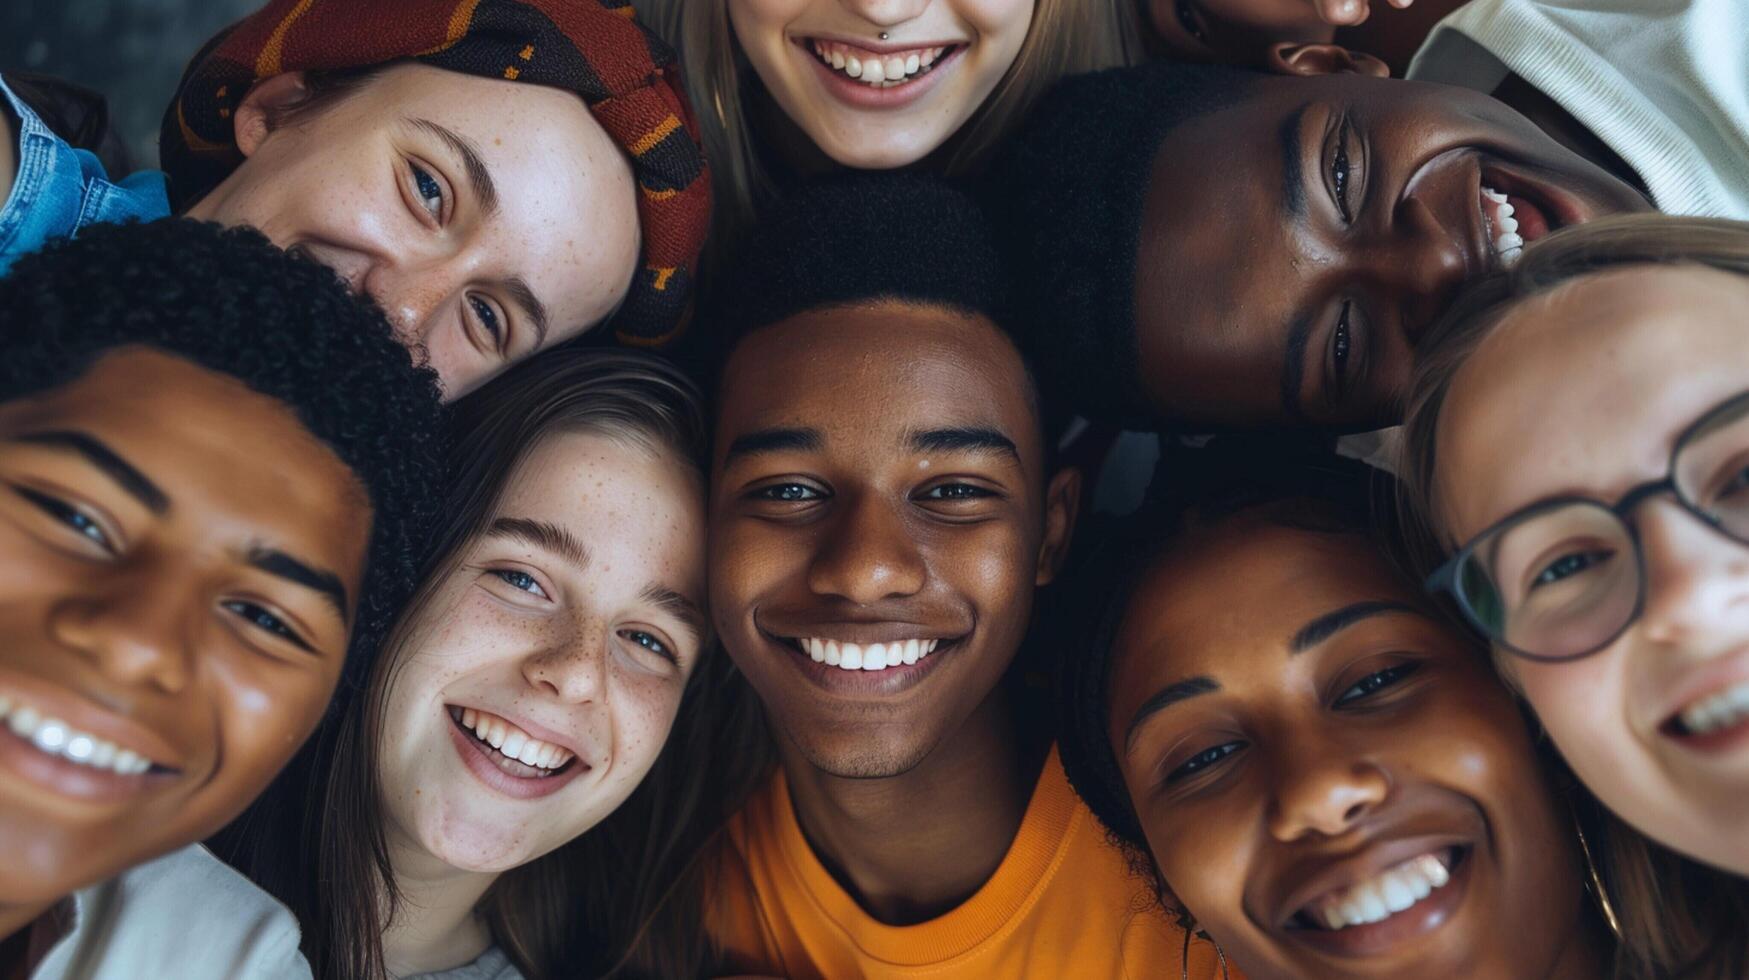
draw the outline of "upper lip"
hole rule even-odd
[[[584,747],[581,740],[530,720],[524,716],[501,708],[491,707],[476,703],[459,701],[448,701],[447,706],[484,712],[502,718],[535,738],[558,746],[572,753],[585,766],[593,766],[591,753]]]
[[[1317,899],[1333,891],[1349,887],[1421,854],[1437,853],[1454,846],[1466,846],[1476,844],[1480,833],[1449,828],[1435,829],[1425,826],[1432,821],[1416,820],[1411,822],[1399,821],[1368,833],[1362,842],[1338,853],[1310,854],[1290,863],[1276,880],[1287,885],[1285,892],[1275,904],[1270,922],[1277,928],[1284,928],[1296,914]]]
[[[959,639],[970,632],[969,627],[946,627],[911,621],[890,619],[833,619],[807,622],[793,621],[780,624],[755,622],[761,632],[778,639],[817,638],[864,645],[916,639],[936,639],[944,642]]]
[[[9,672],[0,682],[0,689],[14,694],[17,703],[31,707],[47,717],[57,719],[74,728],[132,751],[163,768],[181,771],[186,765],[184,755],[163,736],[125,714],[106,706],[124,699],[103,699],[64,686]]]
[[[1690,668],[1681,679],[1668,687],[1670,695],[1659,700],[1660,707],[1650,722],[1650,728],[1656,730],[1696,702],[1736,684],[1749,680],[1749,647],[1743,647],[1728,655],[1713,658],[1696,667]]]
[[[883,41],[865,36],[854,36],[829,33],[810,33],[794,35],[796,42],[804,46],[811,41],[835,42],[881,54],[889,54],[912,51],[935,47],[949,48],[969,43],[962,40],[898,40]]]

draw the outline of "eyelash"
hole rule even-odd
[[[1345,118],[1338,129],[1332,165],[1332,181],[1335,200],[1340,214],[1345,223],[1351,223],[1353,219],[1349,198],[1349,186],[1351,179],[1351,169],[1347,151],[1347,144],[1351,129],[1349,122]]]
[[[958,501],[979,499],[995,496],[990,490],[967,483],[944,483],[931,488],[919,495],[919,499],[945,501]]]
[[[826,494],[812,487],[797,483],[783,483],[765,487],[754,491],[752,495],[755,499],[781,503],[795,503],[806,502],[825,498]]]
[[[483,329],[490,335],[492,348],[496,351],[502,351],[504,344],[503,326],[497,311],[489,304],[476,296],[467,296],[466,301],[473,310]]]
[[[1190,777],[1243,748],[1246,743],[1235,741],[1215,746],[1200,752],[1175,768],[1167,775],[1166,783],[1171,784]]]
[[[522,571],[511,569],[491,570],[491,574],[515,589],[543,599],[551,598],[532,576]]]
[[[106,553],[114,554],[117,548],[98,522],[75,506],[51,495],[23,487],[13,487],[16,493],[43,512],[71,529],[87,540],[103,548]]]
[[[637,645],[650,650],[672,663],[678,663],[678,657],[662,641],[646,631],[628,629],[619,631],[621,637]]]
[[[1343,707],[1371,697],[1399,683],[1420,669],[1421,663],[1403,663],[1368,674],[1352,685],[1336,698],[1333,707]]]
[[[409,160],[408,164],[412,177],[415,194],[421,205],[434,220],[441,220],[444,209],[445,197],[441,184],[425,169]],[[432,210],[431,203],[435,197],[436,211]]]
[[[1348,389],[1349,365],[1353,346],[1352,323],[1353,301],[1345,301],[1342,308],[1336,328],[1331,332],[1330,351],[1333,378],[1335,382],[1335,395],[1339,398]]]
[[[314,652],[311,646],[280,618],[259,605],[243,600],[230,600],[221,603],[221,607],[235,615],[254,627],[282,639],[307,652]]]

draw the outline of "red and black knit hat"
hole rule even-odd
[[[272,0],[266,7],[225,30],[205,46],[188,67],[162,125],[160,152],[175,207],[180,210],[216,186],[243,161],[235,144],[231,113],[256,81],[287,71],[338,70],[409,60],[468,74],[577,91],[605,131],[628,153],[639,188],[643,262],[614,326],[622,342],[644,346],[662,345],[677,333],[689,306],[698,256],[709,227],[711,181],[672,51],[638,23],[627,0]]]

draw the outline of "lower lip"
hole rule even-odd
[[[517,799],[532,799],[544,797],[556,792],[589,768],[579,758],[563,771],[553,776],[528,778],[513,776],[501,770],[493,760],[494,751],[463,730],[449,715],[446,707],[443,713],[452,740],[463,763],[477,779],[496,792]]]
[[[923,98],[940,80],[967,47],[963,45],[955,46],[936,62],[932,70],[905,84],[891,87],[876,87],[848,77],[820,61],[807,41],[798,41],[795,45],[803,58],[811,64],[820,77],[826,90],[840,101],[857,108],[890,110],[904,108]]]
[[[1289,930],[1286,934],[1296,942],[1326,954],[1347,958],[1362,958],[1380,955],[1399,945],[1434,932],[1451,921],[1462,904],[1477,855],[1473,846],[1453,871],[1447,884],[1431,893],[1420,902],[1379,922],[1332,931],[1310,928]]]
[[[103,804],[131,801],[156,790],[179,774],[165,770],[149,770],[145,773],[127,775],[86,766],[44,752],[9,729],[0,725],[0,767],[13,772],[32,784],[64,798],[85,802]]]
[[[767,640],[783,650],[801,673],[815,686],[833,693],[851,697],[878,697],[898,695],[914,687],[933,672],[945,658],[952,656],[964,639],[940,643],[934,652],[912,664],[903,664],[874,671],[850,670],[816,661],[800,651],[794,642],[767,636]]]

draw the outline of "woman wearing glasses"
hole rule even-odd
[[[1622,895],[1658,894],[1667,911],[1655,922],[1623,921],[1625,940],[1655,962],[1693,962],[1701,976],[1743,976],[1749,965],[1741,927],[1749,908],[1749,659],[1749,304],[1749,224],[1641,215],[1574,229],[1538,244],[1508,273],[1474,288],[1424,342],[1406,425],[1403,475],[1426,542],[1444,558],[1427,585],[1452,596],[1466,619],[1493,641],[1499,670],[1523,695],[1573,770],[1622,821],[1678,853],[1635,864],[1607,861],[1606,887]],[[1617,824],[1598,836],[1620,840],[1630,831]]]

